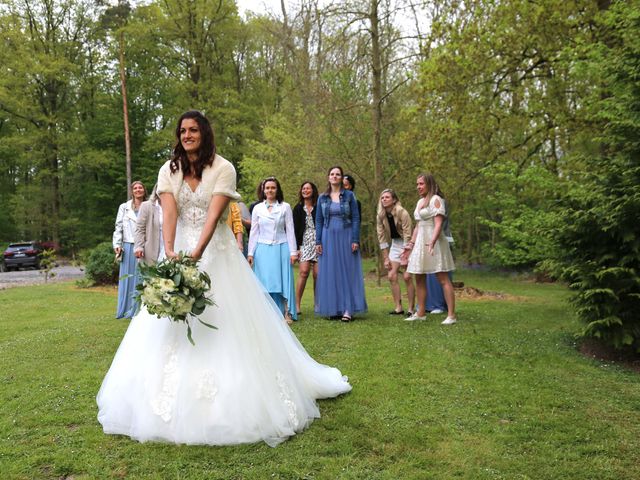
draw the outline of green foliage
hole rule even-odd
[[[548,257],[554,244],[550,230],[559,222],[558,199],[562,195],[563,181],[542,166],[531,166],[519,174],[515,165],[506,163],[495,165],[485,168],[482,173],[484,178],[496,187],[488,193],[484,203],[487,213],[479,219],[479,223],[490,228],[492,234],[489,241],[483,243],[482,256],[489,264],[502,267],[531,270]]]
[[[595,2],[552,0],[537,2],[518,0],[503,2],[481,0],[473,2],[452,2],[443,17],[434,23],[436,38],[442,39],[426,49],[416,93],[419,108],[408,109],[409,130],[403,137],[405,147],[417,151],[424,168],[434,173],[453,207],[451,227],[467,261],[489,260],[505,266],[530,267],[544,257],[547,242],[538,229],[552,218],[565,177],[576,170],[575,155],[570,155],[575,140],[591,131],[589,124],[576,124],[576,109],[587,90],[583,73],[574,69],[575,44],[592,41],[589,26],[596,12]]]
[[[119,265],[115,260],[115,256],[111,242],[102,242],[90,251],[87,257],[85,267],[85,274],[88,280],[98,285],[111,284],[118,284]]]
[[[45,280],[45,283],[47,283],[49,278],[53,278],[55,276],[55,272],[52,271],[56,264],[56,254],[55,250],[51,249],[46,249],[40,254],[39,264],[41,272],[44,276]]]
[[[567,280],[576,292],[573,302],[581,319],[587,324],[583,335],[597,338],[617,348],[630,347],[640,352],[640,225],[638,214],[640,210],[640,79],[640,40],[637,34],[640,28],[640,8],[637,3],[630,4],[620,1],[613,4],[610,11],[605,13],[600,20],[599,27],[607,32],[603,40],[591,49],[585,63],[595,77],[601,78],[601,88],[594,92],[590,106],[590,119],[602,126],[602,134],[595,140],[599,148],[595,154],[583,159],[590,171],[577,181],[564,200],[561,221],[554,231],[558,245],[554,261],[550,263],[561,278]]]

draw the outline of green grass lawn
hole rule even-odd
[[[566,302],[569,293],[564,287],[552,284],[538,284],[503,275],[462,271],[455,278],[483,290],[508,294],[507,299],[461,299],[458,305],[459,323],[449,327],[440,326],[443,314],[412,324],[386,314],[393,307],[386,281],[378,288],[372,280],[367,284],[370,313],[348,325],[311,316],[311,284],[307,290],[303,319],[292,328],[315,359],[337,367],[350,377],[354,391],[338,399],[320,401],[322,416],[307,431],[273,449],[264,444],[224,447],[180,446],[164,444],[140,444],[125,437],[104,435],[97,421],[95,396],[129,322],[114,319],[116,295],[112,289],[78,289],[72,284],[56,284],[0,291],[0,479],[82,479],[105,478],[231,479],[640,479],[640,374],[583,357],[575,349],[573,334],[581,328]]]

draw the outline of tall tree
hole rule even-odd
[[[118,51],[118,68],[122,97],[122,106],[124,133],[125,153],[125,162],[127,185],[127,194],[128,198],[132,197],[131,187],[132,181],[131,150],[131,145],[127,91],[127,78],[125,62],[125,32],[124,27],[126,24],[131,11],[131,6],[126,0],[118,0],[118,4],[113,7],[107,8],[103,14],[102,19],[103,25],[110,29],[114,30],[114,35],[117,39]]]
[[[90,6],[88,2],[68,1],[32,2],[28,0],[15,0],[5,4],[1,27],[5,45],[11,49],[12,55],[7,55],[5,65],[8,71],[2,78],[3,87],[0,91],[0,108],[21,126],[22,133],[30,137],[29,163],[24,165],[16,179],[19,184],[14,203],[18,211],[27,205],[36,206],[42,228],[27,227],[23,232],[60,241],[61,205],[62,201],[61,178],[65,160],[62,133],[69,129],[74,119],[73,108],[80,70],[85,59],[83,45],[91,26]]]

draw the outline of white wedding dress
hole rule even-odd
[[[151,315],[143,308],[132,320],[97,396],[98,418],[106,433],[127,435],[139,441],[161,441],[189,444],[224,445],[264,441],[272,447],[303,429],[320,416],[315,399],[333,397],[351,390],[351,386],[339,370],[318,363],[310,357],[285,322],[278,308],[256,278],[238,248],[231,232],[221,220],[198,266],[211,276],[214,306],[208,306],[200,318],[218,328],[213,330],[191,319],[195,347],[190,344],[186,335],[186,325]],[[177,196],[179,213],[175,245],[175,251],[189,251],[195,247],[203,227],[211,197],[200,184],[194,193],[184,181]]]

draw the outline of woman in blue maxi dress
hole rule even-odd
[[[135,235],[138,209],[147,196],[146,190],[141,181],[134,181],[131,186],[132,192],[132,199],[120,205],[116,219],[112,242],[113,249],[120,262],[116,318],[131,318],[137,310],[137,303],[134,296],[137,283],[138,262],[134,252]]]
[[[360,225],[360,216],[355,195],[343,187],[343,172],[341,167],[335,166],[329,170],[329,184],[327,190],[319,197],[316,212],[316,247],[318,254],[318,280],[316,288],[316,302],[315,313],[324,316],[340,318],[345,322],[351,321],[354,314],[366,312],[367,308],[359,245]]]

